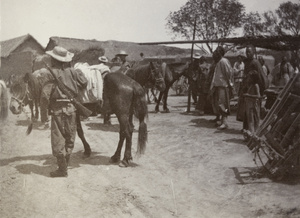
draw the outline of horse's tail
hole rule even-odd
[[[0,81],[0,90],[1,88],[0,93],[0,120],[3,121],[8,117],[8,92],[6,86],[4,82]]]
[[[138,136],[137,155],[139,155],[144,154],[148,137],[147,125],[145,121],[148,117],[148,112],[147,103],[144,90],[141,86],[134,86],[134,105],[133,103],[134,114],[139,120],[139,129]]]

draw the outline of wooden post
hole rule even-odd
[[[191,98],[192,92],[191,87],[189,84],[188,95],[188,100],[187,111],[189,114],[190,110],[191,102]],[[193,35],[193,41],[195,40],[196,26],[196,22],[197,16],[195,16],[194,24]],[[193,58],[194,46],[194,42],[192,42],[191,53],[191,63],[193,62]]]

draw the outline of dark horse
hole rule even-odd
[[[162,91],[165,89],[165,83],[158,66],[156,63],[150,62],[149,64],[141,65],[132,68],[127,71],[125,75],[121,73],[111,73],[104,77],[104,100],[103,113],[106,114],[115,113],[120,124],[119,141],[117,149],[115,153],[111,158],[111,162],[115,163],[120,161],[122,147],[125,139],[126,139],[126,146],[123,161],[118,165],[122,167],[129,167],[132,160],[131,152],[133,127],[133,113],[139,120],[140,125],[139,129],[137,154],[143,154],[146,148],[147,134],[147,127],[145,120],[148,114],[147,103],[143,86],[150,84]]]
[[[104,79],[104,100],[103,113],[113,113],[117,116],[120,126],[119,137],[119,141],[117,149],[114,154],[111,158],[111,163],[116,163],[120,161],[122,147],[125,139],[126,139],[126,146],[123,159],[119,166],[124,167],[129,167],[132,160],[131,152],[132,142],[133,125],[132,123],[133,113],[139,120],[139,128],[138,137],[137,154],[143,154],[145,150],[146,146],[147,138],[147,126],[145,120],[148,114],[147,104],[145,96],[145,92],[142,86],[138,83],[132,79],[125,75],[121,73],[111,73],[106,75]]]
[[[36,105],[36,111],[37,111],[39,106],[43,106],[47,111],[48,105],[48,99],[44,99],[50,96],[51,88],[54,80],[51,74],[48,70],[43,68],[32,73],[28,73],[20,79],[14,81],[11,86],[11,93],[12,95],[10,105],[10,110],[15,114],[20,114],[23,110],[23,109],[27,104]],[[91,153],[91,149],[89,143],[86,141],[82,127],[79,114],[77,117],[76,115],[77,127],[77,133],[82,142],[84,146],[84,156],[89,157]],[[38,119],[38,112],[36,112],[35,119]],[[44,94],[42,97],[42,92]],[[33,111],[32,116],[33,118]],[[47,89],[44,88],[47,87]]]
[[[142,87],[148,86],[155,86],[159,91],[163,91],[166,88],[164,79],[162,73],[161,68],[159,64],[155,62],[150,62],[147,64],[140,65],[134,66],[134,67],[127,70],[126,75],[128,76],[139,83]]]
[[[18,75],[12,74],[9,79],[11,98],[9,108],[12,113],[15,114],[20,114],[23,110],[25,106],[29,105],[29,107],[31,111],[31,119],[33,120],[38,118],[38,113],[39,115],[37,104],[35,108],[35,114],[34,111],[34,105],[35,103],[33,99],[32,94],[29,90],[28,85],[24,80],[24,75]]]
[[[167,113],[169,113],[170,112],[167,106],[167,102],[168,94],[169,90],[175,81],[178,80],[183,74],[185,77],[189,77],[188,70],[189,64],[187,63],[176,63],[168,64],[164,62],[161,66],[162,70],[162,75],[164,79],[166,86],[165,90],[164,91],[160,91],[158,99],[157,99],[155,108],[155,112],[159,112],[159,105],[161,100],[163,100],[163,111]]]

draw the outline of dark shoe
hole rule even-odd
[[[59,170],[53,171],[55,172],[50,172],[50,176],[54,178],[55,177],[67,177],[68,175],[67,171],[62,171],[58,169]]]
[[[222,124],[223,123],[219,120],[220,121],[216,121],[216,126],[221,126]]]
[[[224,130],[228,128],[228,125],[224,124],[223,124],[216,129],[220,130]]]

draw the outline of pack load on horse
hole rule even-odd
[[[284,87],[279,93],[271,108],[254,134],[249,136],[250,140],[247,145],[250,150],[255,154],[255,162],[257,157],[258,157],[268,174],[275,179],[282,179],[287,174],[299,174],[300,166],[300,87],[300,75],[296,74]]]
[[[2,80],[0,80],[0,121],[3,122],[8,116],[8,92],[5,82]]]
[[[100,112],[101,106],[103,99],[102,100],[103,92],[103,80],[100,69],[99,70],[99,65],[91,65],[91,66],[87,63],[76,63],[74,66],[75,69],[80,69],[88,80],[88,84],[86,89],[80,91],[79,95],[82,103],[89,108],[93,110],[93,114],[95,115]]]

